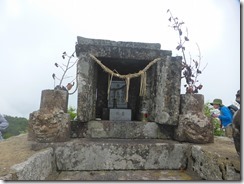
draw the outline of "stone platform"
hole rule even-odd
[[[96,139],[78,138],[62,143],[40,143],[27,141],[27,136],[25,141],[21,140],[18,145],[28,142],[31,148],[25,148],[38,151],[32,156],[18,164],[13,163],[8,175],[0,175],[0,180],[84,180],[102,180],[139,180],[194,180],[195,176],[199,180],[209,180],[213,181],[220,180],[230,180],[241,181],[241,169],[240,158],[236,152],[233,141],[225,137],[215,137],[214,143],[204,144],[200,144],[180,143],[176,141],[157,139]],[[16,150],[19,146],[13,146],[13,150],[8,150],[8,154],[4,152],[4,146],[11,147],[13,139],[9,139],[0,144],[1,150],[0,154],[9,156],[2,159],[3,163],[8,159],[9,161],[16,157]],[[187,173],[191,173],[189,176]]]

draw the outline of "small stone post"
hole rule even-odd
[[[213,126],[209,118],[205,116],[204,111],[204,96],[200,94],[182,94],[181,97],[180,108],[179,123],[177,127],[175,129],[174,135],[174,139],[175,139],[182,142],[199,143],[211,143],[214,141]]]
[[[67,112],[68,100],[68,92],[64,90],[43,90],[41,98],[40,109],[31,113],[29,119],[28,136],[28,140],[40,142],[44,143],[57,142],[62,142],[70,140],[70,117]]]

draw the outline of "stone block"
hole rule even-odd
[[[204,96],[200,94],[185,94],[181,96],[180,112],[178,125],[175,129],[174,134],[174,139],[180,141],[184,142],[197,143],[212,143],[214,140],[213,125],[208,117],[204,115],[203,109],[204,105]]]
[[[160,169],[182,169],[186,168],[187,164],[188,145],[178,144],[180,143],[173,144],[169,142],[164,141],[140,140],[127,140],[113,139],[104,141],[100,139],[93,140],[87,140],[70,142],[56,148],[55,153],[57,165],[57,170],[62,171],[74,171],[89,170],[93,171],[104,170],[127,170]]]
[[[12,175],[15,175],[15,180],[45,180],[52,172],[55,169],[54,164],[53,148],[49,148],[45,150],[35,154],[36,155],[31,156],[28,160],[19,164],[17,164],[11,167],[11,171]]]
[[[158,125],[157,123],[153,122],[147,122],[147,123],[139,121],[91,121],[87,123],[87,130],[82,134],[87,136],[84,137],[91,138],[108,138],[129,139],[169,139],[171,138],[169,134],[170,132],[166,130],[162,130],[161,127],[163,125]]]
[[[109,120],[114,121],[119,121],[123,120],[126,121],[130,121],[131,119],[131,109],[109,109]]]
[[[38,110],[40,111],[35,111],[30,114],[28,128],[28,140],[46,143],[53,142],[61,142],[70,140],[70,118],[69,114],[63,112],[62,110],[56,111],[47,112],[45,109],[44,111]]]
[[[203,113],[204,103],[204,96],[201,94],[183,94],[181,95],[180,96],[180,114],[184,114],[191,113],[193,114],[198,113]]]
[[[174,139],[180,141],[184,142],[197,143],[212,143],[214,140],[213,128],[213,124],[211,123],[209,118],[208,118],[202,114],[191,114],[187,113],[189,114],[180,115],[179,118],[179,123],[177,127],[175,128]]]

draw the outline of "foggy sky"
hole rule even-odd
[[[181,54],[175,51],[178,41],[178,35],[169,26],[167,9],[171,10],[173,14],[185,22],[189,32],[190,44],[185,46],[194,58],[197,54],[196,43],[200,46],[202,58],[202,66],[208,65],[199,78],[204,88],[198,93],[204,94],[205,102],[209,102],[216,98],[221,98],[226,106],[234,101],[236,92],[240,87],[240,2],[236,0],[125,0],[114,1],[110,0],[34,0],[0,0],[0,7],[0,54],[0,80],[1,84],[0,101],[0,114],[24,117],[28,118],[30,113],[39,109],[42,89],[54,89],[53,73],[60,74],[54,64],[56,62],[61,63],[65,61],[61,57],[63,52],[74,53],[77,36],[98,39],[104,39],[116,41],[144,42],[149,43],[161,43],[161,50],[172,50],[174,56]],[[77,99],[77,93],[69,97],[69,106],[76,107]],[[181,93],[185,93],[183,87]]]

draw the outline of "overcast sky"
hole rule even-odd
[[[173,14],[185,22],[188,29],[190,42],[186,49],[194,57],[197,50],[195,43],[199,45],[202,57],[201,66],[208,65],[199,79],[204,88],[198,93],[203,94],[207,103],[216,98],[221,98],[226,106],[234,101],[236,92],[240,87],[240,2],[235,0],[117,0],[0,0],[0,80],[1,84],[0,97],[0,114],[29,118],[30,113],[39,109],[42,89],[53,89],[54,83],[52,77],[53,73],[59,74],[58,69],[54,66],[54,62],[63,63],[62,55],[63,51],[70,53],[74,52],[77,36],[118,41],[161,43],[161,50],[172,50],[174,55],[180,55],[175,51],[178,41],[177,34],[169,26],[167,9],[171,10]],[[69,106],[76,107],[77,94],[70,96]],[[185,93],[184,88],[181,93]]]

